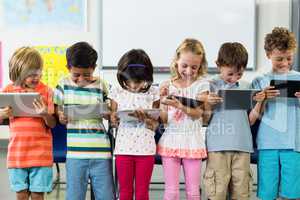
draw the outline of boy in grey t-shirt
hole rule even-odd
[[[250,153],[253,152],[252,139],[247,110],[224,110],[220,107],[216,107],[213,112],[207,131],[207,142],[208,156],[207,165],[204,177],[205,192],[210,200],[225,200],[228,193],[230,193],[232,199],[245,200],[250,198],[251,171],[250,170]],[[220,73],[210,81],[211,85],[211,93],[207,95],[205,100],[208,105],[210,112],[219,103],[223,100],[215,94],[220,89],[247,89],[239,82],[247,65],[248,59],[248,53],[244,46],[239,43],[235,42],[233,43],[225,43],[221,46],[216,63]],[[259,95],[264,95],[259,93],[256,100],[259,100]]]

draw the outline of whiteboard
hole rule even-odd
[[[102,62],[103,66],[111,67],[116,66],[121,56],[127,51],[133,48],[142,48],[148,53],[155,67],[169,67],[176,49],[183,40],[188,37],[196,38],[202,42],[206,51],[209,68],[216,68],[215,61],[217,57],[218,50],[222,43],[227,42],[241,42],[248,49],[249,59],[247,68],[255,68],[255,27],[256,23],[255,0],[120,0],[103,0],[102,11],[102,49],[103,55]]]

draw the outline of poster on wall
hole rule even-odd
[[[86,22],[86,16],[87,0],[61,0],[57,1],[53,0],[13,0],[1,0],[1,6],[3,11],[2,18],[2,23],[4,27],[21,29],[28,28],[33,28],[38,27],[39,30],[44,29],[50,29],[54,28],[57,30],[85,30]]]
[[[35,46],[34,48],[38,50],[42,57],[44,62],[43,74],[41,79],[43,83],[47,84],[50,88],[55,88],[60,79],[68,75],[68,70],[66,66],[66,60],[65,53],[66,55],[67,46]]]

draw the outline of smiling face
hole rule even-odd
[[[275,49],[270,52],[267,53],[267,56],[270,60],[272,64],[272,68],[273,72],[281,74],[284,74],[289,72],[293,63],[294,52],[293,50],[289,50],[281,51],[277,49]]]
[[[245,68],[241,68],[240,70],[237,70],[237,68],[233,66],[220,66],[217,68],[219,68],[221,79],[227,83],[232,84],[236,83],[239,79],[240,80],[244,72]]]
[[[42,70],[34,70],[32,71],[27,75],[22,84],[22,87],[30,89],[35,89],[36,87],[39,83],[42,76]]]
[[[177,61],[177,71],[181,79],[187,81],[192,81],[197,79],[201,65],[202,60],[202,56],[201,55],[197,55],[189,51],[181,53],[179,58]]]
[[[71,76],[72,81],[80,87],[83,87],[88,85],[93,81],[93,77],[94,67],[83,68],[81,67],[77,67],[71,66],[73,67],[69,67],[69,69]]]

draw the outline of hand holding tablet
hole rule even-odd
[[[123,121],[128,122],[135,122],[139,121],[138,110],[122,110],[117,112],[118,117]],[[160,109],[142,109],[141,112],[142,110],[144,114],[156,120],[159,118],[160,114]]]
[[[260,90],[243,90],[233,89],[230,89],[226,90],[219,90],[218,93],[219,96],[222,97],[223,101],[220,105],[219,103],[220,108],[227,110],[246,110],[250,109],[254,107],[255,103],[254,97],[256,93],[260,92]]]
[[[40,94],[38,93],[0,93],[0,107],[11,107],[12,109],[12,115],[18,117],[40,117],[40,114],[37,112],[33,102],[36,102],[39,98],[40,100]]]
[[[182,104],[183,105],[187,107],[194,108],[198,107],[204,102],[202,102],[198,100],[185,97],[182,96],[170,95],[167,98],[167,99],[172,100],[172,98],[174,98],[181,102]]]
[[[296,93],[300,92],[300,81],[294,80],[271,80],[270,82],[270,86],[273,86],[274,91],[275,90],[279,90],[279,97],[296,98]]]

